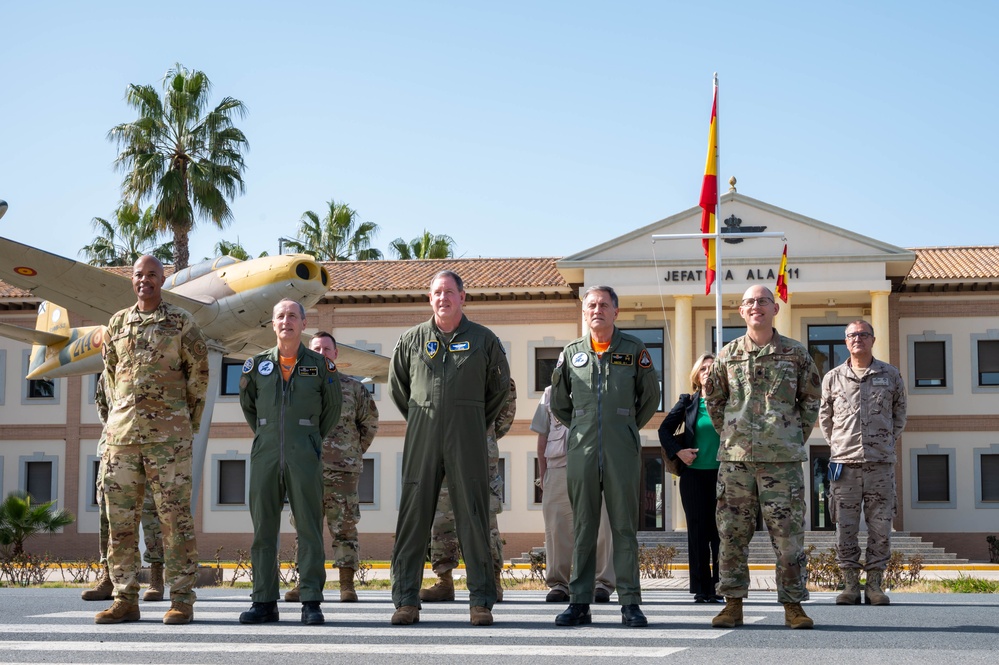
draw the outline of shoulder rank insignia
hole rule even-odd
[[[427,341],[425,348],[427,355],[431,358],[435,357],[439,349],[439,341]]]
[[[254,366],[254,360],[252,357],[247,359],[244,363],[242,367],[242,373],[247,374],[251,372]]]
[[[640,354],[638,363],[640,367],[644,369],[648,369],[653,366],[653,362],[650,354],[647,349],[643,349]]]

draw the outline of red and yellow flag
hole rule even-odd
[[[718,150],[717,111],[717,83],[714,88],[709,137],[709,143],[704,176],[700,198],[700,205],[702,209],[701,224],[701,232],[707,234],[714,234],[716,230],[716,210],[718,198],[717,171]],[[706,258],[706,295],[710,294],[716,273],[716,255],[715,240],[702,240]]]
[[[777,278],[776,287],[775,291],[777,296],[786,303],[788,302],[787,262],[787,245],[785,244],[780,264],[779,271]]]

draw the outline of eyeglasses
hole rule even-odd
[[[742,300],[741,306],[746,307],[752,307],[753,305],[757,305],[763,307],[769,306],[775,302],[772,298],[766,297],[761,297],[759,298],[747,298]]]
[[[845,337],[852,340],[855,339],[865,339],[873,337],[872,333],[864,331],[859,332],[854,332],[846,333]]]

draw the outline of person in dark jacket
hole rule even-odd
[[[715,517],[719,437],[707,412],[700,390],[714,362],[714,355],[706,352],[697,359],[690,374],[693,394],[683,394],[665,418],[659,429],[659,439],[664,450],[670,458],[679,458],[684,464],[679,480],[680,497],[686,518],[688,533],[689,591],[694,595],[694,603],[721,603],[724,599],[715,592],[718,576],[718,556],[720,540]],[[684,432],[675,434],[682,424]]]

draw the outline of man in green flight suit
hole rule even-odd
[[[278,561],[277,552],[281,514],[286,495],[295,521],[299,545],[298,558],[303,625],[317,625],[325,622],[320,606],[326,578],[324,544],[322,532],[323,509],[322,442],[339,420],[342,400],[340,383],[334,362],[303,346],[301,339],[306,323],[304,306],[286,298],[274,306],[272,323],[278,346],[245,361],[240,382],[240,403],[245,417],[254,433],[250,471],[250,510],[255,532],[250,554],[253,571],[252,608],[240,615],[239,623],[254,624],[278,621],[277,600],[279,596]]]
[[[431,282],[429,298],[434,317],[404,333],[395,347],[390,367],[389,382],[392,400],[407,421],[402,467],[402,490],[392,561],[393,599],[396,609],[390,622],[396,626],[419,622],[419,593],[428,543],[443,478],[448,478],[460,546],[465,558],[470,601],[470,617],[472,625],[492,625],[491,608],[496,599],[489,535],[489,466],[486,436],[488,424],[494,422],[505,402],[509,388],[510,371],[500,340],[486,327],[470,322],[461,311],[466,297],[460,276],[449,270],[438,272]]]
[[[630,627],[645,627],[648,623],[639,606],[641,599],[637,543],[639,482],[641,466],[639,430],[649,421],[659,406],[661,389],[651,356],[640,339],[620,331],[614,324],[619,312],[617,293],[610,286],[592,286],[583,294],[583,321],[590,332],[565,347],[552,374],[551,413],[569,429],[567,444],[567,487],[573,512],[574,548],[569,607],[556,617],[556,625],[571,626],[592,623],[589,606],[594,597],[597,535],[600,522],[602,498],[606,504],[613,535],[614,566],[623,623]]]

